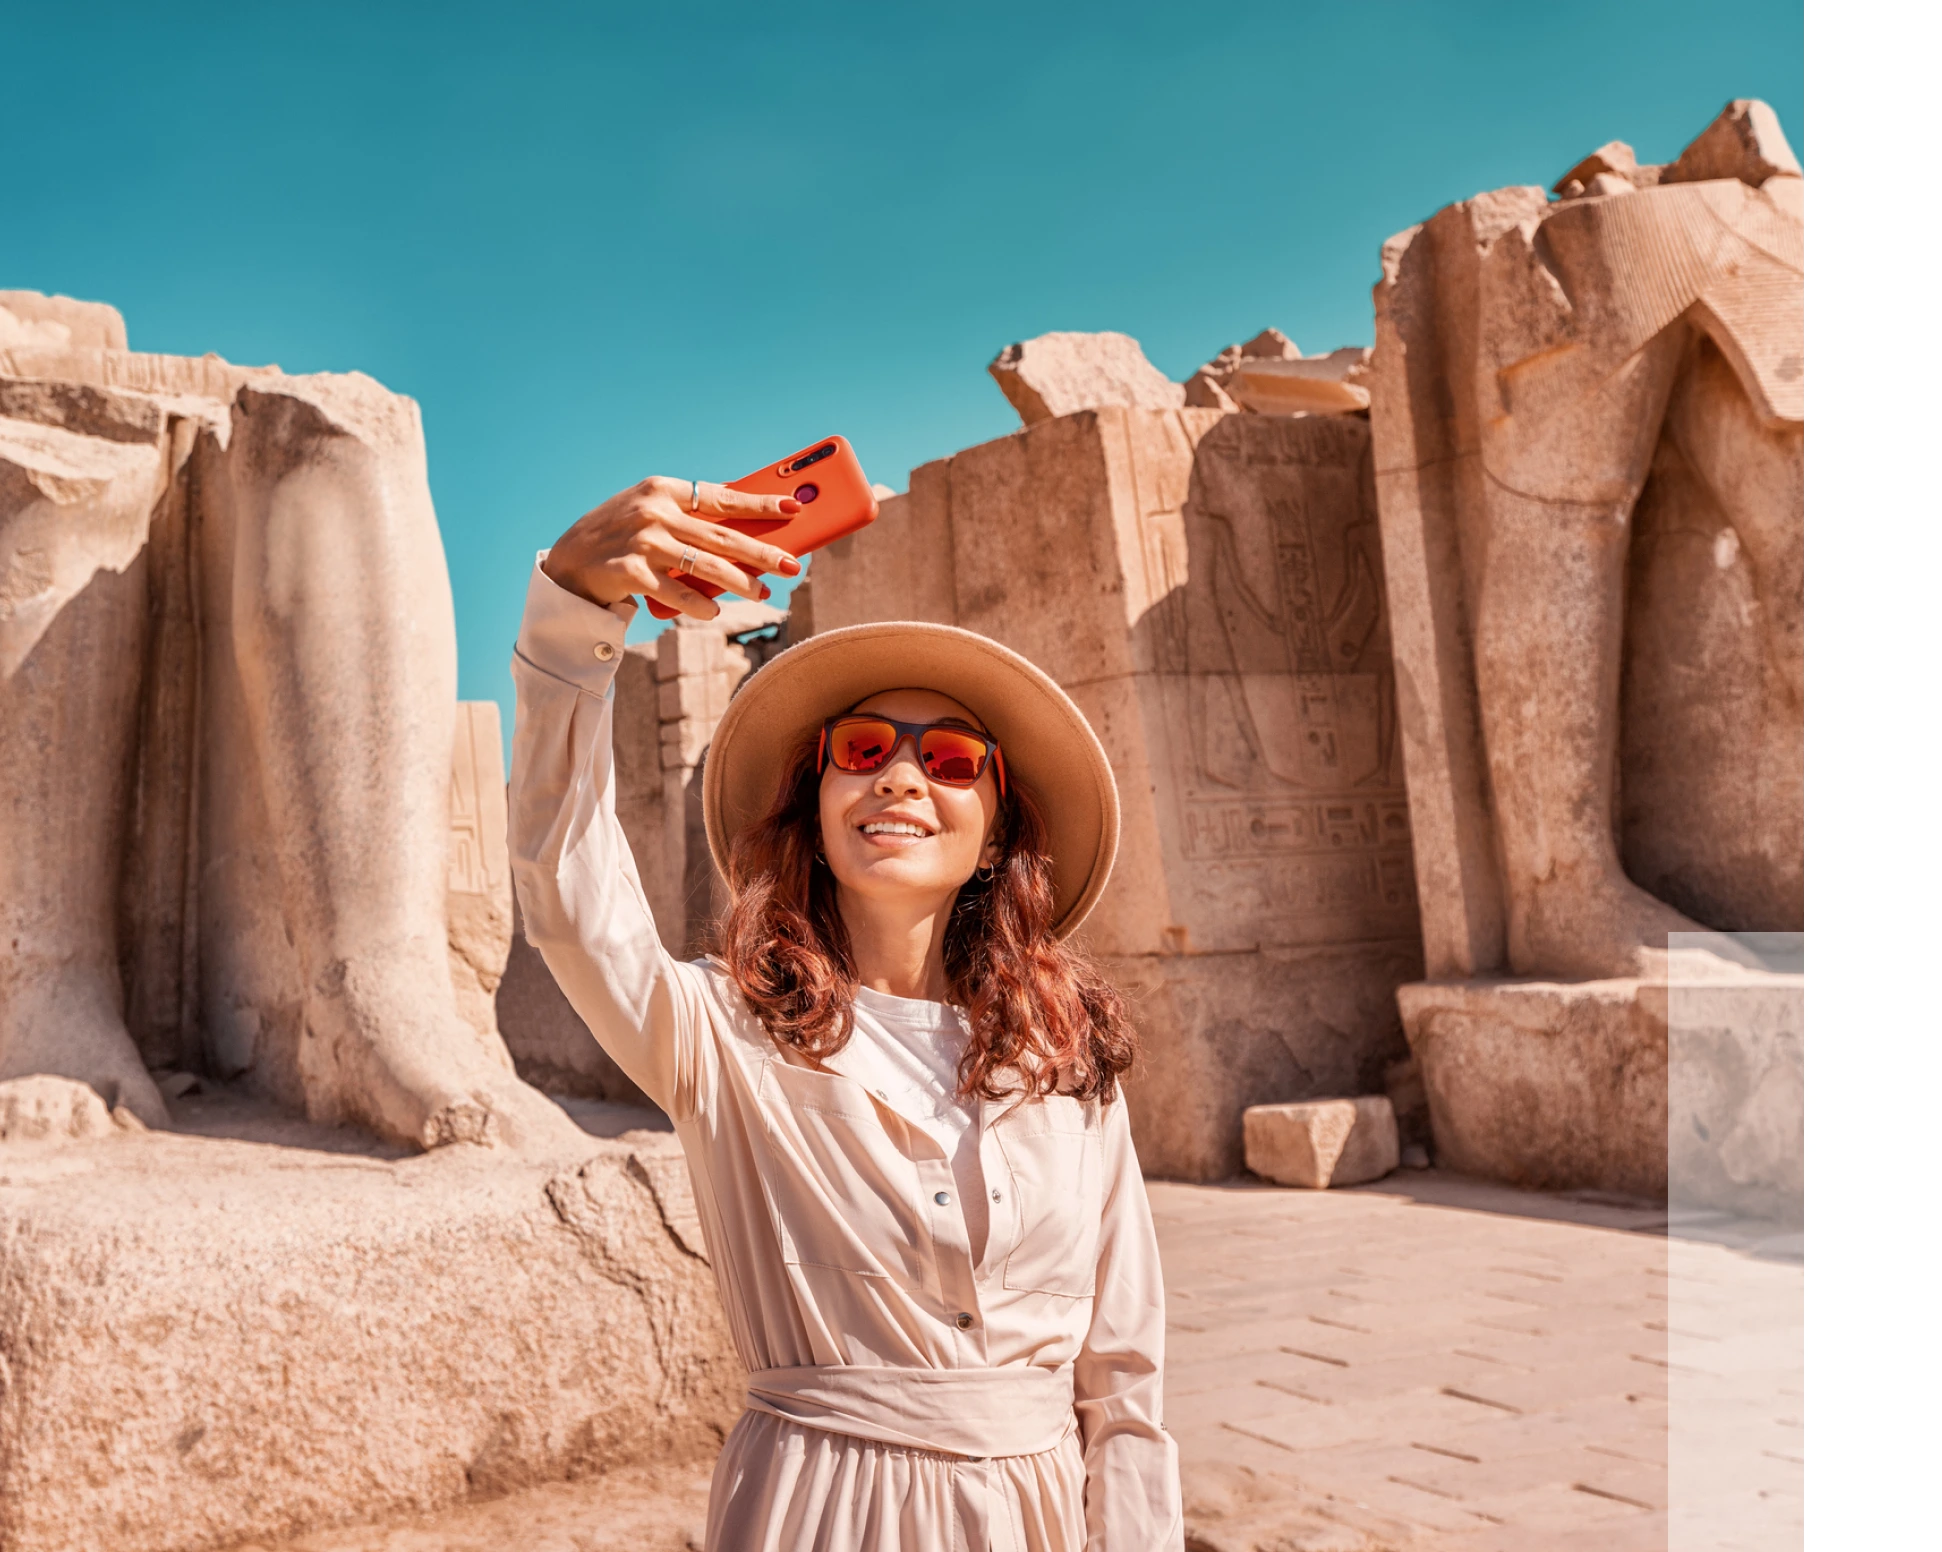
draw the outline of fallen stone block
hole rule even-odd
[[[1321,357],[1292,359],[1240,359],[1225,386],[1229,395],[1245,409],[1262,414],[1354,413],[1368,410],[1371,395],[1365,383],[1371,351],[1364,347],[1344,347]]]
[[[0,343],[127,351],[127,335],[124,321],[116,309],[104,303],[82,301],[62,295],[47,295],[30,291],[0,290]]]
[[[1673,1206],[1714,1210],[1781,1223],[1800,1224],[1804,1216],[1804,977],[1793,974],[1709,980],[1675,975],[1666,991],[1668,1036],[1667,1191]]]
[[[74,1080],[47,1074],[36,1074],[0,1082],[0,1142],[14,1143],[71,1141],[111,1137],[125,1130],[142,1130],[141,1122],[126,1109],[118,1106],[113,1112],[91,1086]]]
[[[1661,1199],[1666,1189],[1666,1027],[1662,986],[1656,1007],[1639,980],[1562,982],[1481,981],[1407,984],[1397,993],[1405,1028],[1429,1098],[1437,1161],[1443,1168],[1537,1190],[1595,1189]]]
[[[1671,184],[1733,178],[1757,188],[1776,175],[1800,178],[1803,170],[1786,139],[1774,110],[1763,101],[1743,99],[1730,102],[1717,118],[1663,173],[1660,181]]]
[[[1170,381],[1146,359],[1137,341],[1121,333],[1053,332],[1004,348],[988,369],[1026,426],[1080,411],[1118,406],[1139,409],[1178,409],[1186,403],[1183,385]]]
[[[140,1134],[8,1149],[0,1208],[0,1543],[9,1552],[194,1552],[386,1519],[634,1462],[657,1462],[672,1473],[711,1458],[740,1408],[743,1377],[732,1353],[676,1139],[635,1130],[551,1160],[462,1146],[409,1157],[346,1133],[250,1111],[220,1097],[178,1101],[178,1121],[228,1135]]]
[[[1400,1162],[1400,1143],[1393,1106],[1386,1095],[1366,1096],[1251,1106],[1243,1114],[1246,1165],[1254,1173],[1283,1185],[1316,1189],[1359,1184],[1378,1179],[1396,1169]]]
[[[1187,405],[1191,407],[1210,408],[1231,412],[1241,408],[1228,391],[1228,385],[1242,360],[1302,359],[1297,345],[1279,330],[1269,327],[1244,343],[1229,345],[1189,377],[1183,386]]]
[[[1594,1189],[1657,1199],[1667,1197],[1669,1158],[1681,1202],[1784,1219],[1800,1213],[1802,977],[1722,967],[1717,977],[1666,982],[1623,979],[1573,983],[1511,980],[1406,984],[1397,994],[1406,1031],[1427,1089],[1439,1166],[1531,1189]]]

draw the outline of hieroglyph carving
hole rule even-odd
[[[1186,732],[1177,754],[1182,849],[1209,891],[1246,917],[1262,912],[1287,924],[1283,942],[1339,938],[1346,918],[1373,934],[1414,931],[1413,881],[1366,428],[1360,421],[1316,418],[1221,425],[1201,440],[1184,518],[1189,550]]]

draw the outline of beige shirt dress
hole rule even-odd
[[[610,690],[632,608],[605,609],[562,591],[535,566],[513,667],[517,696],[508,839],[527,935],[601,1045],[670,1116],[685,1152],[720,1294],[748,1380],[747,1409],[727,1440],[714,1477],[707,1536],[709,1552],[1172,1552],[1183,1546],[1176,1448],[1161,1424],[1164,1293],[1156,1240],[1122,1099],[1107,1105],[1064,1097],[975,1102],[983,1248],[977,1256],[946,1136],[892,1088],[867,1084],[878,1069],[854,1043],[818,1069],[775,1045],[716,965],[679,962],[663,951],[614,805]]]

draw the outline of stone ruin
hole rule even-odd
[[[1372,419],[1428,977],[1400,996],[1445,1163],[1523,1184],[1666,1194],[1669,1156],[1697,1131],[1728,1165],[1708,1189],[1719,1205],[1799,1196],[1799,978],[1741,973],[1744,950],[1723,940],[1669,954],[1669,939],[1719,931],[1799,932],[1803,925],[1803,176],[1768,107],[1739,101],[1670,165],[1641,167],[1622,142],[1603,146],[1561,179],[1554,202],[1539,188],[1500,189],[1451,206],[1385,245],[1376,308]],[[1670,1125],[1669,1021],[1699,1029],[1772,1028],[1773,1040],[1701,1063],[1706,1080]]]
[[[0,985],[0,1078],[49,1073],[80,1081],[150,1126],[168,1121],[152,1070],[236,1078],[314,1121],[356,1124],[413,1145],[571,1132],[563,1114],[515,1078],[478,976],[495,977],[508,921],[467,914],[455,953],[447,929],[456,662],[450,589],[428,487],[417,407],[359,374],[303,376],[130,351],[112,308],[1,292],[8,343],[0,359],[0,783],[7,795],[0,859],[0,914],[10,953]]]
[[[1322,1186],[1390,1168],[1389,1116],[1443,1165],[1527,1185],[1663,1196],[1681,1178],[1724,1207],[1798,1211],[1800,982],[1727,933],[1799,931],[1802,916],[1801,173],[1769,109],[1740,101],[1662,168],[1609,143],[1544,189],[1501,189],[1452,205],[1383,246],[1374,345],[1310,357],[1269,329],[1174,384],[1125,335],[1048,335],[1007,348],[991,367],[1024,428],[917,469],[875,525],[817,555],[787,614],[744,604],[628,648],[614,690],[617,805],[668,947],[696,953],[720,898],[698,817],[706,745],[738,682],[790,639],[878,617],[947,621],[991,634],[1042,663],[1089,712],[1116,764],[1126,810],[1120,865],[1085,935],[1136,1006],[1148,1053],[1128,1096],[1150,1173],[1221,1179],[1256,1157],[1275,1178]],[[414,405],[369,381],[133,353],[111,308],[0,292],[0,904],[9,945],[0,996],[0,1546],[210,1548],[713,1447],[740,1394],[678,1153],[518,936],[505,864],[503,762],[496,706],[453,703],[452,615]]]
[[[1136,1140],[1148,1171],[1196,1180],[1229,1177],[1242,1167],[1241,1113],[1253,1103],[1381,1088],[1386,1065],[1405,1057],[1394,987],[1420,974],[1417,914],[1367,421],[1348,414],[1292,416],[1116,406],[1075,411],[913,471],[909,494],[886,502],[877,523],[818,555],[810,570],[814,629],[900,616],[960,625],[1004,641],[1048,670],[1087,712],[1114,763],[1124,806],[1115,876],[1083,934],[1132,998],[1147,1046],[1142,1072],[1129,1086]]]
[[[358,374],[305,376],[132,351],[110,307],[0,292],[0,1379],[0,1545],[17,1552],[209,1548],[424,1507],[647,1457],[705,1458],[739,1410],[741,1389],[676,1144],[640,1110],[592,1113],[587,1131],[517,1075],[494,1016],[513,931],[497,706],[456,704],[452,607],[416,405]]]

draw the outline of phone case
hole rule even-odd
[[[760,495],[793,496],[804,504],[795,516],[773,519],[721,518],[722,525],[771,543],[799,557],[865,527],[878,516],[878,501],[849,443],[842,436],[828,436],[728,485],[729,489]],[[714,584],[684,576],[683,584],[708,597],[718,596],[722,590]],[[647,602],[650,614],[659,619],[673,619],[680,611],[651,598]]]

